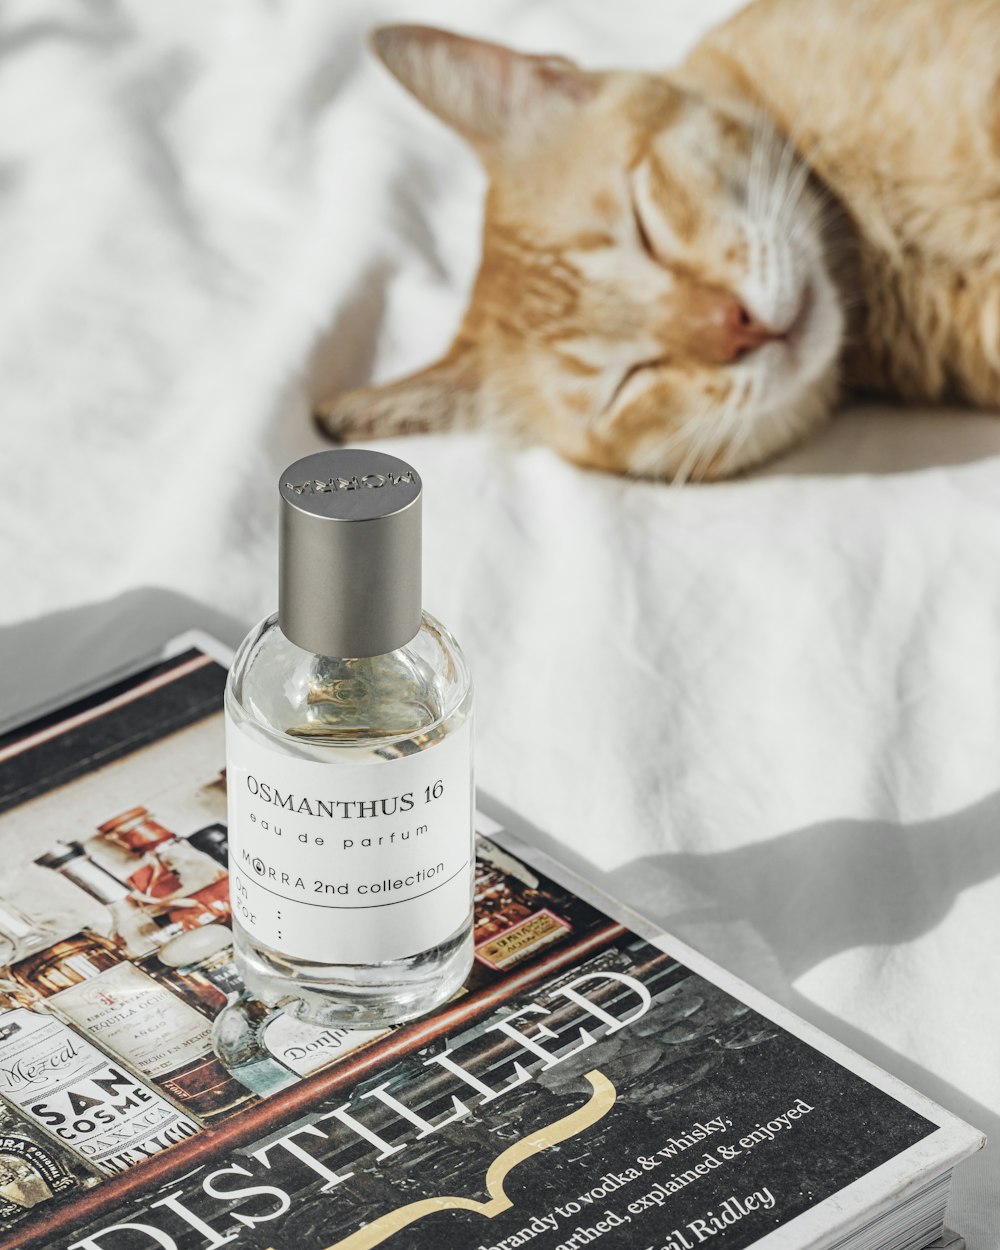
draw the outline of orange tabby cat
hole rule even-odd
[[[758,0],[705,38],[682,67],[672,73],[588,72],[559,57],[532,56],[427,28],[391,26],[373,36],[378,56],[412,93],[472,143],[490,176],[480,271],[460,331],[441,361],[397,383],[351,392],[321,407],[317,420],[331,436],[348,439],[485,424],[512,429],[586,467],[681,480],[723,477],[780,452],[828,417],[843,385],[911,399],[1000,404],[1000,4],[972,0]]]

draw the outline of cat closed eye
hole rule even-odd
[[[629,194],[632,213],[638,239],[645,253],[653,260],[659,263],[659,259],[652,243],[650,235],[646,227],[639,209],[634,189],[630,187]]]
[[[636,363],[627,369],[606,404],[605,411],[610,411],[617,403],[631,382],[635,379],[646,373],[665,367],[669,362],[664,356],[653,359]]]

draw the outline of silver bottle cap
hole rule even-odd
[[[391,455],[366,449],[333,449],[304,457],[288,467],[280,477],[279,574],[279,628],[292,643],[312,653],[340,657],[362,657],[388,653],[408,643],[419,630],[421,621],[421,479],[411,466]]]

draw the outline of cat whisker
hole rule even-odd
[[[718,439],[717,451],[721,451],[724,442],[729,438],[729,445],[720,463],[720,469],[725,472],[731,471],[739,462],[739,456],[755,431],[755,423],[751,420],[746,419],[748,406],[752,398],[754,388],[752,381],[748,379],[741,391],[740,395],[728,405],[728,417]]]
[[[664,477],[669,456],[679,444],[684,444],[692,439],[692,431],[700,427],[704,419],[711,411],[708,405],[700,405],[688,412],[677,426],[646,446],[643,450],[632,457],[631,472],[638,476],[647,476]],[[678,478],[682,471],[686,473],[685,467],[686,457],[681,470],[670,476],[671,485],[684,485],[684,477]]]
[[[763,214],[765,201],[764,197],[769,187],[769,174],[765,169],[765,149],[773,147],[774,129],[772,124],[761,109],[755,113],[751,138],[750,159],[747,179],[746,198],[746,207],[751,220],[759,220]]]
[[[776,206],[772,204],[772,219],[776,225],[781,225],[789,219],[795,218],[807,184],[809,171],[807,166],[800,159],[791,143],[786,143],[775,178],[773,195],[777,202]]]
[[[701,478],[718,452],[724,439],[728,422],[729,404],[724,404],[716,411],[713,419],[705,421],[699,434],[696,438],[692,450],[692,460],[688,473],[689,478]]]
[[[715,420],[704,422],[693,438],[691,447],[681,464],[673,480],[674,484],[682,486],[703,466],[707,468],[713,458],[718,452],[725,435],[725,428],[729,405],[724,403],[716,412]],[[706,409],[704,415],[709,415],[712,409]]]
[[[726,473],[733,472],[740,462],[740,456],[750,439],[753,432],[753,423],[745,420],[738,428],[720,464],[720,469]]]
[[[754,426],[751,420],[744,419],[746,415],[745,411],[740,405],[730,405],[716,426],[714,441],[708,450],[704,460],[706,470],[718,458],[717,470],[720,475],[726,475],[738,464],[741,451],[754,433]]]
[[[642,475],[652,474],[658,476],[663,476],[665,456],[678,444],[690,439],[692,427],[698,424],[710,410],[708,404],[701,404],[686,413],[677,425],[667,429],[657,438],[647,443],[640,451],[633,453],[632,460],[632,471]]]

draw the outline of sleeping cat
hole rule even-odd
[[[373,46],[386,65],[414,95],[473,144],[489,175],[481,266],[461,328],[442,360],[402,381],[347,393],[322,406],[316,418],[331,437],[351,439],[485,424],[547,444],[578,465],[643,476],[705,480],[733,474],[784,450],[827,418],[845,387],[915,400],[1000,405],[1000,44],[1000,4],[967,0],[758,0],[704,38],[681,67],[672,73],[588,72],[557,56],[531,56],[428,28],[397,26],[376,31]]]

